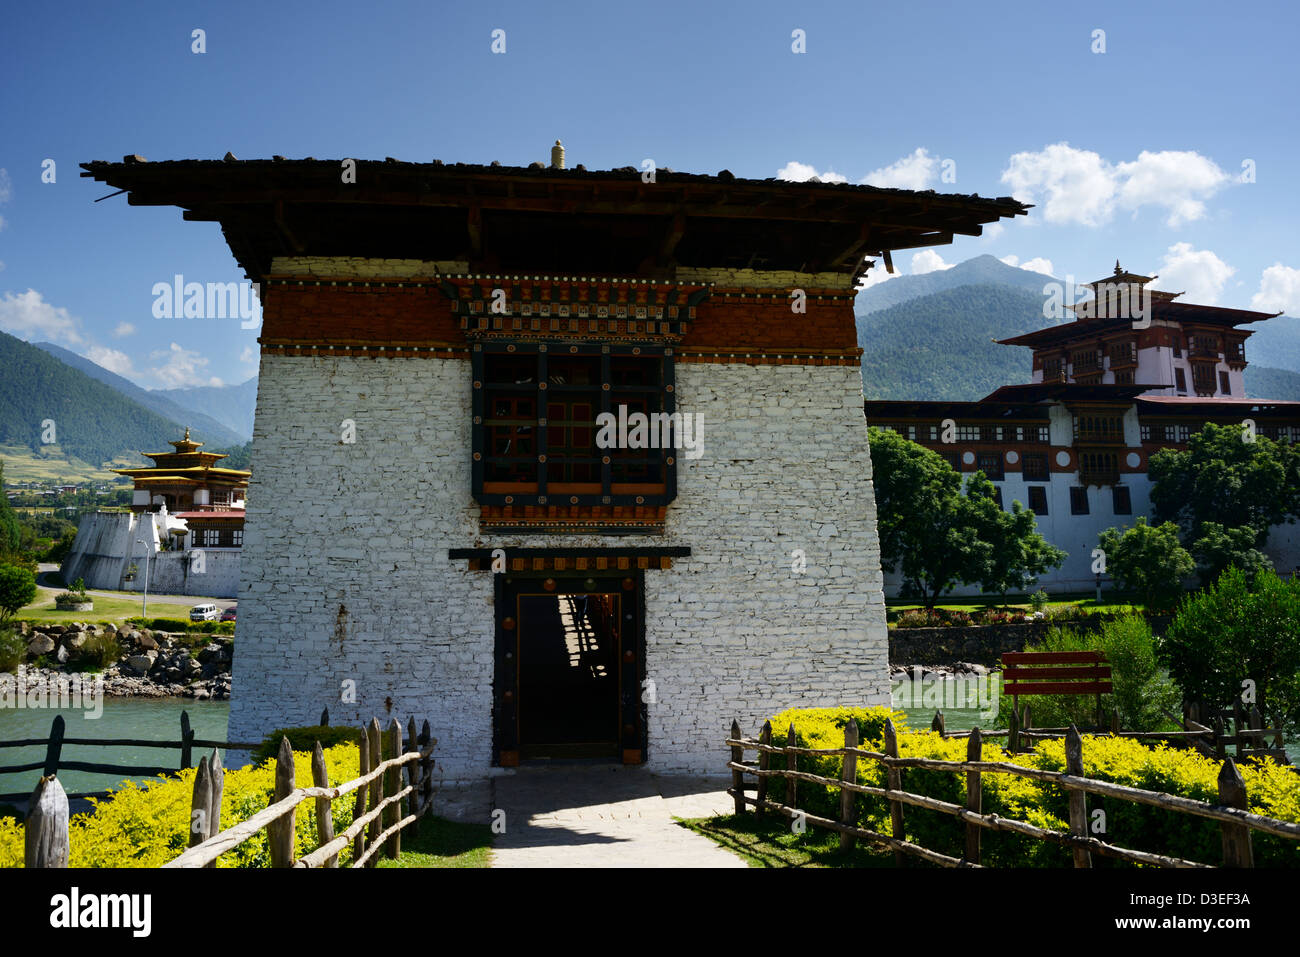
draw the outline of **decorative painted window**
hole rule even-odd
[[[1070,487],[1070,500],[1071,514],[1076,515],[1084,515],[1089,514],[1089,507],[1086,487]]]
[[[1181,394],[1185,394],[1187,391],[1186,378],[1184,368],[1175,368],[1175,383],[1176,391]]]
[[[698,441],[702,432],[675,415],[673,364],[670,348],[594,344],[492,342],[474,346],[473,361],[472,477],[474,494],[479,504],[515,505],[663,505],[675,498],[676,459]],[[598,416],[608,413],[615,426],[604,433],[614,441],[602,448]]]
[[[1022,475],[1024,481],[1047,481],[1050,479],[1048,457],[1045,453],[1022,453],[1021,457],[1022,465]]]
[[[1231,395],[1230,377],[1227,371],[1220,370],[1219,373],[1219,380],[1220,392],[1224,395]]]
[[[1115,384],[1120,385],[1130,385],[1134,384],[1134,371],[1131,369],[1125,369],[1114,372]]]
[[[1074,431],[1076,440],[1091,441],[1104,441],[1113,442],[1122,440],[1123,432],[1122,416],[1094,415],[1079,415],[1074,417]]]
[[[1046,486],[1028,486],[1029,509],[1036,515],[1043,516],[1048,515],[1048,508],[1046,492]]]
[[[983,471],[991,481],[1000,481],[1004,479],[1004,464],[1003,453],[996,452],[978,452],[976,465],[977,469]]]
[[[957,427],[957,440],[965,442],[973,442],[981,440],[981,430],[979,426],[971,425],[962,425]]]
[[[1064,361],[1059,357],[1044,360],[1043,367],[1043,380],[1046,382],[1054,382],[1061,381],[1065,375]]]
[[[960,453],[955,452],[938,452],[956,472],[962,472],[962,466]]]
[[[220,543],[220,532],[216,529],[209,528],[203,530],[202,543],[204,547],[219,547]]]
[[[232,543],[233,547],[242,547],[243,541],[243,529],[236,529],[232,531]]]
[[[1187,443],[1190,438],[1190,426],[1186,425],[1178,425],[1166,427],[1166,433],[1169,439],[1178,443]]]
[[[1099,371],[1101,367],[1100,355],[1097,349],[1074,351],[1071,356],[1071,361],[1073,369],[1073,374],[1077,377],[1092,371]]]
[[[1130,489],[1126,486],[1117,485],[1112,488],[1112,493],[1113,513],[1116,515],[1131,515],[1132,511]]]
[[[1193,387],[1196,394],[1206,396],[1214,394],[1216,390],[1215,373],[1214,366],[1207,363],[1193,363],[1192,368]]]

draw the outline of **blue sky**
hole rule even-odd
[[[526,163],[548,159],[551,142],[563,139],[571,167],[639,166],[644,159],[682,171],[799,179],[812,175],[947,192],[1014,195],[1036,204],[1029,217],[935,250],[894,257],[902,273],[939,268],[984,253],[1062,277],[1091,280],[1109,273],[1116,259],[1196,301],[1300,314],[1300,192],[1294,160],[1300,145],[1293,50],[1300,14],[1286,3],[834,3],[805,8],[791,3],[340,3],[47,4],[8,12],[0,44],[0,329],[30,341],[54,340],[149,388],[240,382],[256,373],[256,333],[234,320],[155,319],[151,287],[180,273],[193,282],[242,279],[216,224],[186,223],[176,208],[128,207],[123,196],[94,203],[108,188],[79,177],[78,163],[137,153],[151,159],[287,156]],[[491,52],[495,29],[505,30],[505,53]],[[194,29],[204,30],[205,53],[192,52]],[[41,182],[45,160],[55,160],[55,182]],[[792,52],[795,30],[804,31],[806,53]],[[1253,182],[1242,182],[1245,161],[1253,163]]]

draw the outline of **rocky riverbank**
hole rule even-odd
[[[912,680],[934,680],[967,677],[971,676],[982,677],[989,675],[993,669],[977,663],[959,661],[946,665],[906,665],[890,664],[890,683]]]
[[[117,660],[102,668],[103,694],[110,696],[158,697],[180,696],[202,700],[227,700],[230,695],[233,638],[229,636],[174,633],[124,627],[78,623],[63,625],[33,625],[23,622],[19,630],[27,644],[26,663],[19,666],[17,677],[20,690],[43,684],[53,686],[80,674],[83,682],[96,676],[85,673],[83,660],[88,642],[97,645],[114,639],[118,650]]]

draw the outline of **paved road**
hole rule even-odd
[[[547,767],[525,767],[491,779],[491,784],[475,792],[461,792],[454,815],[491,821],[492,810],[505,811],[505,832],[497,837],[493,853],[493,867],[746,867],[742,859],[677,824],[672,818],[699,818],[730,811],[725,781],[652,774],[643,768],[603,765],[566,764]]]

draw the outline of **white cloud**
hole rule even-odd
[[[136,328],[133,324],[126,322],[120,322],[114,329],[112,334],[116,339],[135,334]]]
[[[173,341],[168,349],[155,351],[149,354],[152,360],[167,359],[165,363],[152,368],[148,371],[159,384],[158,388],[178,388],[196,386],[220,386],[224,384],[219,377],[205,377],[203,370],[208,364],[209,360],[201,356],[198,351],[185,349]]]
[[[899,273],[888,273],[883,258],[878,258],[863,278],[857,288],[861,290],[887,281],[896,278]]]
[[[29,288],[25,293],[17,294],[6,292],[0,302],[0,329],[28,341],[39,341],[43,340],[75,346],[83,345],[86,341],[79,331],[80,322],[64,308],[54,306],[44,300],[42,294]]]
[[[1300,269],[1285,266],[1278,262],[1263,271],[1259,290],[1252,298],[1251,305],[1253,309],[1270,312],[1283,311],[1293,316],[1300,316]]]
[[[1046,222],[1099,226],[1109,221],[1119,209],[1136,213],[1143,206],[1161,207],[1168,212],[1166,223],[1173,228],[1206,215],[1205,201],[1234,179],[1208,158],[1193,151],[1142,151],[1136,160],[1112,164],[1093,151],[1076,149],[1063,142],[1051,145],[1038,152],[1023,152],[1012,155],[1000,181],[1011,186],[1014,198],[1036,204],[1044,197],[1042,215]]]
[[[1052,261],[1043,257],[1036,257],[1020,264],[1019,268],[1049,276],[1054,276],[1054,269]]]
[[[930,155],[924,147],[918,147],[913,153],[902,158],[890,165],[873,171],[859,181],[862,184],[878,187],[920,190],[928,188],[934,177],[938,159]]]
[[[138,374],[134,368],[131,358],[121,351],[99,346],[92,346],[83,353],[86,358],[107,370],[128,378],[132,378]]]
[[[917,275],[952,268],[954,264],[946,263],[941,255],[930,249],[926,249],[913,255],[911,262],[912,268],[912,274]]]
[[[847,177],[829,170],[819,173],[813,166],[796,161],[791,161],[777,171],[777,179],[792,182],[799,182],[814,181],[830,183],[847,183]]]
[[[1212,305],[1217,303],[1227,280],[1237,271],[1209,250],[1194,250],[1190,243],[1180,242],[1169,247],[1158,271],[1158,279],[1151,284],[1153,288],[1174,292],[1185,292],[1184,301]]]
[[[240,354],[239,361],[245,363],[257,364],[259,357],[258,351],[251,345],[245,347]]]
[[[989,242],[998,239],[1005,231],[1005,225],[999,222],[994,222],[983,226],[983,230],[980,239],[981,242]]]

